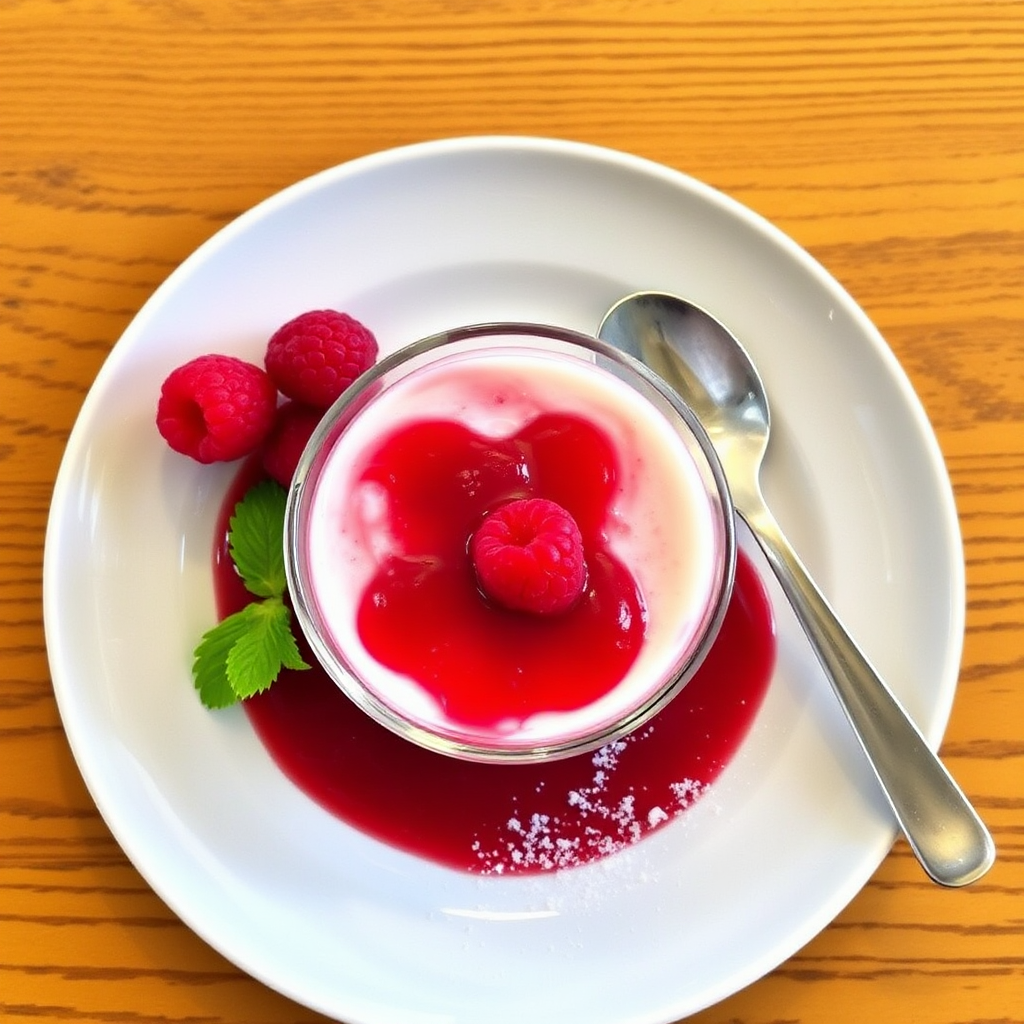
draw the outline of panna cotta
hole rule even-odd
[[[671,390],[623,354],[573,332],[529,324],[466,328],[419,343],[381,362],[330,410],[305,452],[289,497],[286,549],[290,588],[301,626],[328,674],[356,703],[381,723],[427,748],[475,760],[536,760],[595,748],[649,720],[692,675],[713,640],[728,601],[736,555],[731,510],[723,476],[705,436]],[[572,608],[553,615],[532,615],[491,601],[474,573],[469,541],[485,517],[513,501],[534,498],[556,502],[578,523],[587,565],[584,589]]]

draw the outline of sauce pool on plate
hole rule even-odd
[[[303,672],[285,671],[269,690],[244,702],[246,713],[269,754],[296,786],[331,813],[377,840],[454,869],[485,874],[536,873],[588,863],[624,849],[676,818],[697,800],[731,760],[754,720],[770,681],[775,657],[774,621],[767,593],[750,560],[741,551],[730,605],[717,640],[693,680],[656,716],[633,733],[598,750],[550,762],[517,765],[473,763],[429,751],[394,734],[358,709],[304,650],[314,668]],[[227,522],[237,501],[258,477],[258,469],[251,464],[243,469],[225,501],[218,529],[214,574],[219,615],[227,616],[251,600],[235,572],[226,548]]]

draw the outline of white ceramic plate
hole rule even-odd
[[[354,1024],[655,1023],[675,1020],[727,996],[772,969],[823,928],[866,882],[894,841],[894,825],[828,688],[778,597],[781,654],[769,696],[737,758],[694,810],[622,855],[553,877],[483,879],[448,871],[370,840],[317,808],[278,773],[239,709],[213,714],[201,708],[189,682],[191,647],[214,617],[210,556],[213,521],[231,471],[197,466],[165,449],[152,421],[160,382],[173,366],[206,351],[226,351],[259,361],[270,331],[302,310],[332,305],[365,320],[388,350],[443,328],[479,321],[535,319],[594,333],[607,307],[627,292],[649,288],[680,292],[718,316],[743,340],[764,374],[777,424],[765,486],[778,517],[829,597],[934,745],[938,745],[954,695],[963,632],[964,582],[958,525],[946,471],[923,411],[890,351],[848,294],[800,248],[744,207],[676,172],[629,156],[581,145],[530,139],[484,138],[439,142],[379,154],[332,169],[276,195],[219,232],[168,279],[125,332],[95,382],[71,437],[54,494],[45,558],[45,620],[55,691],[75,757],[103,816],[138,870],[191,928],[243,969],[304,1004]]]

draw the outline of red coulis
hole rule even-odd
[[[587,706],[614,689],[636,659],[644,639],[646,611],[634,578],[608,547],[604,531],[619,482],[618,458],[605,434],[579,417],[548,413],[534,419],[515,434],[503,439],[486,438],[453,421],[422,420],[401,428],[370,452],[359,481],[377,484],[387,492],[389,532],[396,546],[363,593],[356,624],[364,648],[381,664],[417,682],[444,710],[445,719],[480,730],[519,722],[538,712],[575,710]],[[571,609],[554,616],[511,611],[487,599],[479,589],[468,548],[473,533],[488,513],[515,499],[548,498],[569,512],[580,528],[588,572],[584,592]]]
[[[749,560],[741,552],[732,600],[719,637],[696,676],[655,719],[626,738],[597,752],[537,765],[474,764],[427,751],[380,727],[350,702],[318,666],[306,672],[284,672],[270,690],[244,703],[255,730],[283,772],[312,799],[362,832],[400,849],[456,869],[474,872],[538,872],[590,862],[625,848],[682,813],[725,768],[748,731],[767,691],[775,658],[774,619],[765,589]],[[243,469],[224,504],[219,525],[214,571],[219,614],[226,616],[250,600],[232,567],[226,544],[227,523],[237,501],[257,477],[257,466]],[[570,444],[565,449],[560,457],[576,463]],[[303,644],[303,654],[312,664],[313,656]],[[586,484],[600,490],[599,479]]]

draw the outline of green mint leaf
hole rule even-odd
[[[299,654],[291,628],[291,612],[279,597],[249,604],[241,614],[245,616],[247,627],[235,640],[226,657],[226,677],[237,697],[246,698],[267,689],[277,678],[282,668],[309,668]]]
[[[203,704],[209,708],[223,708],[236,702],[239,698],[228,678],[227,663],[230,652],[238,641],[250,631],[251,605],[229,616],[204,634],[194,653],[193,672],[194,684]]]
[[[246,588],[257,597],[278,598],[282,596],[286,587],[284,563],[284,523],[286,500],[286,490],[274,481],[266,479],[250,488],[236,506],[229,524],[229,548],[231,556]]]
[[[286,491],[274,481],[264,481],[253,486],[237,504],[229,525],[229,551],[246,589],[259,598],[225,619],[203,636],[195,651],[193,666],[194,684],[203,703],[210,708],[225,707],[267,689],[277,678],[283,668],[298,670],[310,668],[301,657],[292,628],[290,608],[283,601],[286,586],[283,537]]]
[[[282,668],[299,670],[310,668],[300,655],[291,627],[291,612],[279,598],[252,603],[225,619],[204,635],[195,652],[193,674],[195,686],[204,705],[210,708],[222,708],[268,688],[277,678]]]
[[[296,642],[294,631],[291,626],[291,612],[287,608],[288,612],[288,627],[285,638],[283,638],[280,648],[282,667],[293,670],[305,670],[312,667],[303,660]]]

